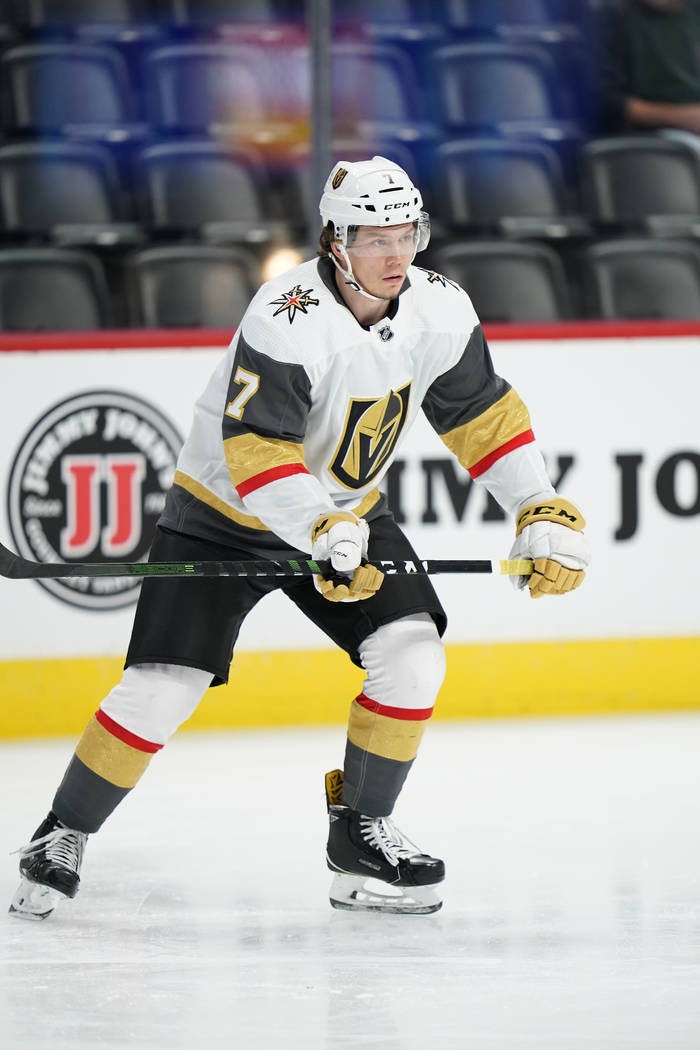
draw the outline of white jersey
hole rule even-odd
[[[434,272],[411,266],[401,292],[381,322],[362,326],[339,295],[331,260],[313,259],[264,284],[255,295],[228,350],[196,404],[192,428],[178,460],[175,482],[160,524],[206,538],[217,538],[251,551],[291,548],[309,553],[311,527],[319,515],[345,509],[369,518],[385,510],[378,488],[418,413],[423,411],[438,434],[475,480],[483,481],[508,512],[529,496],[552,490],[540,453],[536,450],[527,409],[508,383],[496,375],[474,308],[463,288]]]

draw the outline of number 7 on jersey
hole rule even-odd
[[[246,404],[259,388],[260,377],[256,374],[249,371],[239,366],[234,375],[233,382],[242,386],[242,388],[235,398],[228,404],[225,413],[228,416],[241,421]]]

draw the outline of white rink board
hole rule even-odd
[[[514,592],[506,578],[470,576],[433,578],[450,619],[446,640],[450,643],[571,639],[688,636],[700,634],[698,546],[700,507],[700,434],[696,395],[700,382],[700,337],[689,337],[490,341],[496,370],[510,380],[529,407],[537,440],[554,474],[561,457],[573,458],[559,490],[584,510],[594,558],[588,581],[577,594],[558,600],[534,602]],[[184,435],[190,424],[192,405],[223,349],[171,349],[0,353],[0,539],[12,546],[7,514],[7,492],[10,470],[21,440],[32,424],[59,402],[86,391],[105,390],[134,394],[156,406]],[[460,522],[439,467],[425,467],[425,461],[447,461],[452,458],[422,418],[399,446],[398,458],[406,462],[401,475],[400,506],[406,517],[405,527],[421,557],[507,557],[512,540],[512,522],[481,520],[487,502],[480,485],[469,492]],[[121,654],[128,641],[134,607],[98,612],[72,607],[30,581],[0,581],[3,628],[0,639],[0,659]],[[251,614],[242,631],[239,647],[257,650],[311,648],[326,645],[323,635],[282,599],[272,595]],[[628,457],[625,477],[638,479],[638,498],[628,502],[625,525],[629,539],[614,538],[622,524],[620,456]],[[426,521],[428,472],[432,470],[432,521]],[[463,485],[468,477],[454,461],[455,479]],[[632,530],[631,507],[639,521]]]

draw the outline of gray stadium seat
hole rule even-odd
[[[237,326],[257,287],[256,267],[250,256],[238,249],[206,246],[174,246],[150,248],[135,254],[128,261],[127,283],[131,323],[137,326],[156,327],[219,327],[232,328]]]
[[[584,286],[589,316],[607,319],[700,319],[700,248],[691,242],[652,238],[620,238],[589,245],[582,256]]]
[[[581,180],[585,206],[592,221],[602,227],[625,227],[662,235],[700,235],[700,161],[697,151],[684,143],[657,135],[648,134],[593,139],[583,145],[581,153]]]
[[[193,232],[211,242],[246,242],[260,244],[289,237],[290,224],[270,218],[270,205],[266,171],[261,158],[252,151],[221,147],[211,140],[163,143],[146,149],[139,156],[140,184],[144,199],[146,221],[154,231]]]
[[[563,266],[557,254],[551,249],[541,245],[518,242],[488,241],[471,241],[443,246],[430,254],[437,270],[458,283],[467,291],[481,320],[485,322],[554,322],[571,317],[571,297]]]
[[[139,242],[143,236],[137,224],[128,220],[125,214],[124,201],[116,167],[110,153],[102,146],[44,141],[11,144],[0,148],[0,222],[3,229],[15,236],[46,236],[62,244],[107,246]]]
[[[97,260],[87,253],[51,248],[19,248],[0,250],[0,331],[54,331],[87,330],[109,327],[112,323],[108,291],[103,271]]]

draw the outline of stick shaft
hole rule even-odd
[[[15,579],[43,579],[52,578],[120,576],[141,577],[288,577],[332,574],[330,562],[309,560],[198,561],[165,563],[39,563],[22,558],[0,545],[0,576]],[[532,562],[524,560],[510,561],[429,559],[425,560],[384,560],[371,563],[388,575],[490,573],[513,575],[529,575],[532,571]]]

